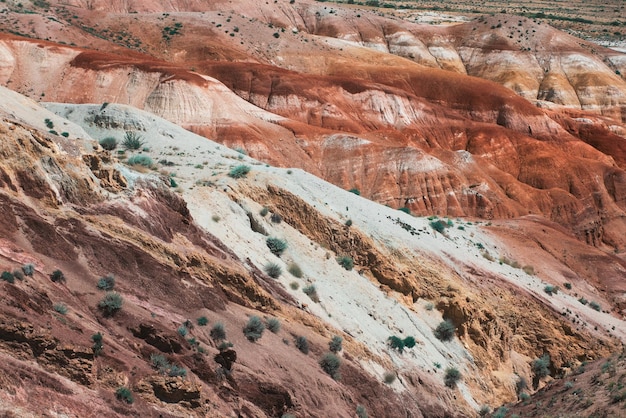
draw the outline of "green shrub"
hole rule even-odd
[[[492,416],[492,418],[505,418],[509,410],[509,409],[503,406],[503,407],[498,408],[498,409]]]
[[[571,290],[572,288],[572,284],[568,282],[567,282],[563,284],[566,289]]]
[[[187,375],[187,370],[184,368],[177,365],[172,364],[161,354],[152,354],[150,360],[151,358],[152,367],[156,369],[160,374],[166,375],[172,377],[182,376],[183,377]]]
[[[206,326],[208,323],[209,322],[207,317],[206,316],[202,316],[196,319],[198,320],[196,321],[199,326]]]
[[[24,280],[24,274],[22,270],[20,269],[15,269],[12,273],[14,277],[15,278],[21,281]]]
[[[184,337],[188,334],[188,330],[185,326],[181,325],[177,330],[177,332],[180,336]]]
[[[212,328],[210,332],[210,336],[214,341],[225,340],[226,338],[226,334],[224,324],[220,322],[217,322]]]
[[[354,267],[354,263],[352,258],[349,256],[340,256],[337,258],[337,262],[345,269],[349,271]]]
[[[290,288],[293,290],[297,290],[299,287],[300,286],[298,282],[296,281],[292,281],[290,284]]]
[[[254,342],[261,338],[264,330],[265,330],[265,326],[261,320],[258,316],[251,316],[243,329],[243,333],[249,341]]]
[[[601,307],[597,302],[593,301],[592,300],[589,304],[589,306],[593,309],[597,311],[601,311]]]
[[[339,336],[336,335],[332,337],[332,338],[329,342],[329,350],[333,353],[337,353],[341,351],[342,350],[342,346],[343,338]]]
[[[170,364],[167,360],[164,355],[160,354],[152,354],[150,358],[152,365],[152,367],[159,371],[160,373],[164,373],[168,369]]]
[[[449,341],[453,339],[455,335],[455,327],[453,323],[449,320],[445,320],[440,323],[437,327],[434,332],[435,337],[442,341]]]
[[[368,414],[366,408],[362,405],[358,405],[356,409],[356,412],[357,418],[368,418]]]
[[[15,281],[14,276],[11,272],[7,271],[3,271],[0,275],[0,279],[7,282],[12,284]]]
[[[384,383],[388,384],[392,384],[396,379],[396,374],[393,372],[385,372],[384,377]]]
[[[558,292],[558,287],[556,286],[550,285],[546,285],[544,288],[544,292],[548,294],[548,295],[557,294]]]
[[[98,333],[91,335],[91,339],[93,342],[92,350],[94,354],[94,357],[98,356],[103,350],[103,336],[100,332],[96,332]]]
[[[134,401],[131,390],[128,388],[124,387],[120,387],[116,390],[115,394],[116,398],[129,404],[132,404]]]
[[[220,352],[228,349],[232,347],[233,347],[233,343],[226,341],[222,341],[217,347]]]
[[[249,166],[245,165],[237,165],[230,170],[228,174],[229,177],[236,179],[242,178],[247,176],[251,169]]]
[[[123,302],[123,298],[119,293],[115,292],[107,292],[103,299],[98,303],[98,307],[102,310],[105,316],[112,316],[120,310],[122,306]]]
[[[22,265],[22,270],[26,276],[32,277],[34,273],[35,269],[35,268],[34,264],[30,263],[29,263]]]
[[[143,139],[141,135],[135,132],[131,131],[126,131],[124,138],[122,142],[122,147],[128,150],[137,150],[141,149],[144,144]]]
[[[317,303],[320,301],[315,285],[311,284],[302,288],[302,290],[313,302]]]
[[[150,167],[153,165],[153,161],[151,157],[141,154],[137,154],[139,155],[134,155],[129,158],[128,157],[127,163],[130,165],[140,165],[146,167]]]
[[[66,279],[62,271],[60,270],[56,270],[51,273],[49,277],[50,277],[51,281],[56,282],[66,283]]]
[[[549,367],[550,365],[550,358],[548,354],[544,354],[543,356],[532,361],[531,365],[531,369],[535,377],[540,379],[549,375],[550,373]]]
[[[406,207],[400,207],[402,208],[398,208],[398,210],[403,212],[407,214],[411,214],[410,208]]]
[[[267,329],[271,332],[274,333],[278,333],[281,327],[280,319],[276,318],[268,318],[266,322]]]
[[[117,139],[113,137],[105,137],[100,140],[99,143],[102,148],[108,151],[112,151],[113,150],[117,147],[118,143]]]
[[[282,217],[280,214],[276,213],[272,213],[272,215],[270,215],[270,221],[273,223],[280,224],[282,221]]]
[[[408,348],[412,348],[416,345],[416,341],[414,337],[410,336],[408,336],[403,340],[404,346]]]
[[[288,265],[288,272],[293,276],[297,278],[301,278],[303,277],[303,273],[301,269],[298,264],[297,264],[293,262]]]
[[[285,251],[287,247],[287,243],[285,241],[278,238],[272,237],[268,237],[266,240],[266,244],[272,253],[279,257]]]
[[[522,392],[519,396],[520,400],[524,401],[528,401],[526,400],[530,399],[530,395],[528,393],[524,392]]]
[[[461,374],[459,370],[453,367],[448,367],[445,371],[444,379],[444,383],[447,387],[452,388],[456,387],[457,382],[461,379]]]
[[[351,219],[348,219],[347,221],[346,219],[345,226],[349,227],[352,226],[353,222]]]
[[[282,274],[282,269],[278,264],[270,262],[271,263],[267,263],[264,267],[264,270],[269,277],[276,279]]]
[[[354,194],[358,196],[360,196],[361,193],[360,193],[359,189],[355,188],[353,188],[349,190],[349,192]]]
[[[393,349],[397,350],[400,353],[404,352],[403,351],[405,346],[404,341],[400,338],[396,336],[390,336],[387,341],[388,345]]]
[[[167,375],[170,377],[175,377],[180,376],[185,377],[187,374],[187,370],[184,368],[177,365],[170,365],[169,369],[167,371]]]
[[[580,297],[582,298],[578,299],[579,302],[584,305],[587,305],[588,301],[588,299],[587,301],[584,297]]]
[[[97,283],[97,288],[102,290],[109,291],[113,290],[115,285],[115,279],[113,275],[111,274],[106,275],[108,276],[102,277],[100,278]]]
[[[68,306],[63,303],[55,303],[53,307],[55,311],[63,315],[67,314],[68,310]]]
[[[307,339],[303,336],[298,336],[295,340],[295,345],[302,353],[307,354],[309,353],[309,344]]]
[[[320,367],[335,380],[340,380],[340,374],[339,370],[341,363],[341,361],[339,357],[332,353],[328,352],[323,355],[319,362]]]
[[[443,234],[445,230],[448,226],[447,223],[442,220],[434,220],[429,223],[430,226],[436,231]]]
[[[264,217],[269,213],[269,209],[267,207],[263,207],[260,211],[259,214],[263,217]]]

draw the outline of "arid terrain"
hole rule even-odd
[[[459,0],[447,2],[421,1],[417,2],[395,1],[378,2],[388,13],[392,13],[407,19],[425,23],[440,24],[471,20],[477,15],[503,13],[540,19],[551,26],[588,40],[624,48],[626,41],[626,7],[621,0],[597,1],[573,0],[566,3],[555,1],[521,0],[515,2],[496,0],[488,0],[481,2],[474,2]]]
[[[529,416],[625,416],[626,397],[623,390],[626,294],[626,54],[572,34],[594,32],[623,4],[603,3],[603,11],[579,8],[575,2],[558,16],[583,16],[594,24],[576,21],[560,32],[551,18],[531,16],[535,3],[500,6],[488,1],[467,12],[461,2],[449,6],[467,17],[456,21],[432,9],[446,24],[425,23],[414,15],[430,7],[420,1],[419,10],[321,2],[194,1],[5,1],[0,5],[0,264],[4,302],[0,308],[0,410],[5,416],[414,417]]]

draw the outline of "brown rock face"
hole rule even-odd
[[[197,408],[201,406],[200,392],[199,388],[191,383],[180,378],[176,378],[160,376],[152,376],[138,383],[137,388],[138,392],[147,391],[152,391],[155,397],[166,403],[174,403],[193,408]]]

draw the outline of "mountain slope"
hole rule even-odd
[[[607,338],[610,333],[623,339],[621,321],[609,314],[597,312],[577,302],[580,292],[603,306],[610,306],[595,289],[586,290],[580,266],[566,264],[542,250],[547,244],[516,253],[517,237],[508,243],[492,233],[508,227],[455,221],[443,236],[431,230],[428,218],[413,218],[329,185],[303,172],[267,167],[147,114],[121,106],[48,105],[59,115],[71,118],[96,137],[121,135],[131,125],[146,141],[143,155],[166,160],[187,204],[167,190],[160,179],[115,165],[129,186],[113,193],[99,189],[96,179],[87,198],[73,199],[70,186],[52,203],[34,203],[33,209],[17,203],[27,183],[7,167],[4,206],[18,219],[27,219],[35,208],[42,218],[27,229],[5,226],[6,236],[11,238],[2,254],[11,269],[32,260],[38,268],[34,278],[3,285],[7,291],[46,294],[49,301],[18,314],[10,307],[4,312],[6,330],[16,326],[13,317],[35,324],[46,318],[53,324],[52,339],[42,355],[31,355],[49,373],[71,373],[63,357],[54,351],[69,344],[83,354],[82,371],[68,376],[91,388],[85,396],[92,400],[96,388],[106,394],[104,408],[118,407],[111,392],[119,385],[127,385],[139,400],[127,411],[157,409],[177,416],[185,405],[193,414],[224,413],[237,407],[248,416],[271,416],[279,410],[306,415],[347,416],[361,403],[375,416],[406,414],[417,416],[471,415],[483,403],[494,405],[514,399],[516,375],[530,377],[529,360],[549,352],[555,369],[614,351],[617,341]],[[224,323],[238,357],[230,378],[223,382],[212,375],[218,366],[210,358],[219,351],[201,326],[189,329],[208,356],[193,354],[193,346],[175,333],[180,324],[201,315]],[[149,358],[156,350],[171,352],[168,359],[187,368],[193,386],[177,381],[179,403],[167,407],[169,397],[161,392],[162,378],[149,368]],[[95,307],[103,295],[94,287],[98,277],[113,273],[125,302],[119,314],[106,319]],[[333,333],[344,337],[342,380],[335,384],[315,364]],[[277,337],[270,333],[256,343],[249,343],[239,331],[249,314],[281,317],[283,326]],[[284,272],[293,261],[305,272],[301,280],[285,272],[275,281],[261,272],[269,261],[278,264]],[[484,257],[485,253],[537,265],[536,277]],[[457,338],[445,344],[434,337],[433,330],[444,317],[454,323]],[[400,354],[386,346],[389,335],[414,336],[418,345]],[[457,367],[463,376],[456,389],[444,389],[442,373],[446,367]],[[89,336],[99,330],[105,334],[105,352],[98,358],[91,357]],[[279,258],[270,253],[265,243],[268,235],[286,240],[289,249]],[[569,279],[576,287],[549,297],[543,290],[545,283],[558,283]],[[246,179],[234,180],[224,175],[233,167],[244,163],[253,169]],[[312,348],[308,357],[300,353],[290,343],[297,335],[306,335]],[[623,268],[617,258],[600,253],[591,265],[613,265],[616,272]],[[4,348],[15,354],[21,349],[11,344],[22,333],[4,331]],[[46,275],[58,267],[67,273],[66,284],[51,283]],[[264,205],[283,218],[279,225],[256,214]],[[355,269],[347,272],[334,259],[344,254],[353,257]],[[320,302],[316,303],[300,290],[309,283],[315,285]],[[60,176],[47,172],[37,184],[56,184]],[[385,370],[398,376],[388,389],[381,383]],[[67,315],[51,313],[59,300],[71,309]],[[106,113],[108,129],[94,122],[94,115]],[[313,369],[320,379],[313,392],[308,382]],[[196,406],[207,398],[217,406],[209,410]],[[111,371],[85,380],[95,367]],[[560,312],[574,312],[580,319],[573,322]],[[75,139],[52,136],[62,143],[75,143]],[[40,236],[60,244],[45,247]],[[267,393],[283,393],[268,404]],[[389,404],[374,401],[383,392]],[[13,149],[12,154],[23,158],[24,151]],[[81,177],[92,177],[85,165]],[[23,112],[37,122],[40,115]],[[9,402],[26,409],[15,397]],[[221,393],[223,401],[215,403],[215,394]],[[94,157],[82,157],[94,167]],[[584,245],[570,237],[570,245]],[[232,395],[223,399],[226,387]],[[318,401],[327,398],[322,410]]]

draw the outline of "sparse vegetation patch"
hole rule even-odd
[[[278,264],[270,262],[271,263],[267,263],[264,267],[264,270],[269,277],[276,279],[282,274],[282,269]]]
[[[440,323],[435,330],[434,333],[437,338],[442,341],[449,341],[453,339],[455,334],[455,327],[453,323],[449,320],[445,320]]]
[[[98,289],[102,290],[109,291],[113,290],[115,285],[115,279],[113,275],[109,274],[108,276],[102,277],[98,280],[97,285]]]
[[[266,244],[272,253],[279,257],[286,250],[287,246],[287,245],[286,241],[274,237],[270,237],[266,239]]]
[[[242,330],[244,334],[249,341],[254,342],[261,338],[262,334],[265,329],[265,326],[261,320],[258,316],[251,316],[249,320]]]
[[[119,293],[115,292],[108,292],[102,300],[98,304],[98,306],[101,310],[105,316],[112,316],[120,310],[123,304],[123,298]]]
[[[228,174],[229,177],[236,179],[242,178],[247,176],[251,169],[249,166],[245,165],[237,165],[230,170]]]
[[[126,131],[124,138],[122,142],[122,147],[128,150],[140,150],[145,143],[141,135],[136,132],[132,131]]]
[[[444,381],[444,383],[447,387],[452,388],[456,387],[457,383],[460,379],[461,378],[461,374],[459,370],[458,369],[453,367],[450,367],[445,370]]]
[[[319,361],[320,367],[335,380],[340,380],[341,377],[339,369],[341,364],[341,361],[339,357],[332,353],[328,352],[329,353],[325,353]]]

